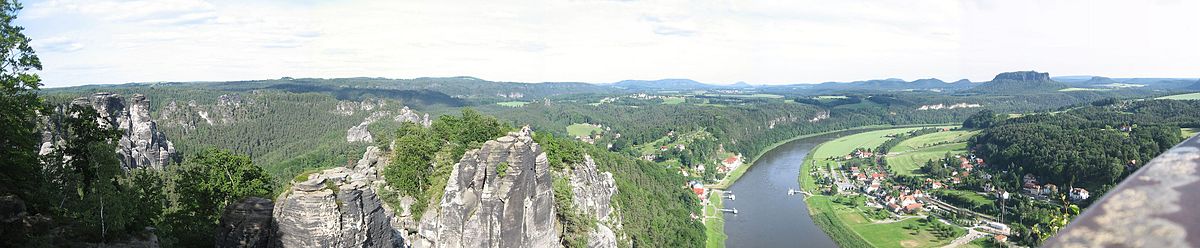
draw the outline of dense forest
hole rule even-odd
[[[1117,101],[1107,105],[1098,104],[1080,107],[1067,112],[1034,114],[1002,120],[990,125],[976,124],[999,118],[983,114],[969,119],[964,125],[971,124],[985,128],[983,132],[972,140],[972,146],[993,165],[1012,169],[1015,175],[1031,174],[1051,183],[1099,189],[1103,192],[1148,161],[1181,141],[1179,127],[1195,127],[1200,117],[1196,113],[1200,112],[1200,105],[1193,101],[1156,100],[1152,101]]]

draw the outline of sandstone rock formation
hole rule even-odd
[[[121,159],[122,167],[127,169],[144,167],[155,168],[161,168],[173,161],[178,160],[179,156],[173,145],[158,128],[156,122],[151,119],[149,113],[150,102],[145,96],[138,94],[131,95],[127,100],[118,94],[110,93],[97,93],[90,96],[74,99],[71,104],[83,106],[89,106],[97,110],[99,116],[97,121],[101,126],[110,127],[115,127],[123,133],[118,143],[118,153]],[[50,127],[44,132],[41,154],[48,154],[60,140],[54,132],[58,128]]]
[[[555,204],[552,191],[552,181],[547,158],[539,145],[532,140],[530,128],[526,127],[519,131],[486,143],[479,149],[468,151],[452,171],[440,205],[440,212],[426,213],[414,247],[555,247],[560,245],[559,233],[555,229]]]
[[[616,184],[611,173],[607,172],[599,172],[591,156],[585,154],[584,163],[575,166],[568,179],[572,188],[573,202],[578,209],[597,220],[597,224],[589,234],[588,247],[617,247],[617,238],[614,229],[619,229],[621,221],[611,204],[613,196],[617,194]]]
[[[255,197],[249,197],[227,207],[221,217],[215,240],[216,247],[269,247],[274,230],[272,217],[273,205],[271,200]]]
[[[369,147],[363,158],[353,168],[339,167],[310,174],[306,181],[295,183],[292,188],[279,197],[274,208],[274,218],[277,230],[273,242],[275,247],[392,247],[404,243],[391,226],[391,218],[383,209],[382,202],[375,192],[373,184],[378,180],[377,167],[387,163],[387,158],[382,156],[378,148]]]
[[[363,142],[370,143],[375,141],[368,129],[369,125],[391,114],[389,111],[378,111],[372,113],[359,124],[347,130],[347,134],[346,138],[347,142]],[[406,106],[400,112],[400,114],[392,118],[395,122],[410,122],[418,124],[428,128],[432,123],[428,114],[421,116]],[[381,101],[378,106],[382,106],[385,104]],[[365,100],[362,106],[367,106]],[[341,103],[338,108],[341,109]],[[373,107],[369,109],[375,109]]]
[[[432,122],[430,118],[428,112],[422,116],[405,106],[400,112],[400,113],[393,118],[394,121],[399,122],[410,122],[419,124],[425,127],[431,126]]]
[[[338,167],[309,174],[304,182],[294,182],[290,189],[280,195],[274,205],[269,200],[258,198],[248,198],[228,207],[222,217],[216,237],[217,247],[403,247],[404,240],[391,226],[392,215],[384,211],[382,200],[375,194],[375,188],[383,184],[378,174],[378,169],[390,161],[377,147],[367,147],[362,159],[350,167]]]

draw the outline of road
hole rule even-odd
[[[972,227],[968,228],[968,234],[965,235],[954,240],[949,244],[942,248],[948,248],[959,247],[965,245],[970,242],[981,237],[988,235],[987,233],[980,232],[975,230],[976,227]]]

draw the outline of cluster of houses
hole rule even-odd
[[[853,166],[848,169],[847,179],[835,183],[839,193],[847,194],[860,193],[870,197],[866,205],[878,208],[883,208],[896,213],[915,213],[924,209],[926,195],[919,189],[914,190],[902,185],[884,186],[884,182],[888,179],[888,174],[873,167],[861,167]],[[858,149],[847,155],[847,158],[868,158],[875,155],[866,149]]]
[[[725,174],[729,173],[733,171],[739,167],[743,165],[743,158],[741,154],[732,155],[722,160],[720,165],[716,168],[718,173]]]
[[[1051,196],[1059,192],[1059,188],[1054,184],[1050,183],[1040,184],[1037,178],[1031,174],[1027,174],[1023,176],[1023,193],[1031,197],[1040,198]],[[1085,200],[1090,197],[1090,193],[1086,189],[1077,187],[1075,188],[1071,188],[1068,192],[1068,199],[1076,202]]]
[[[898,213],[915,213],[924,209],[924,198],[927,196],[920,190],[915,190],[911,191],[907,190],[903,190],[897,198],[890,195],[883,196],[877,200],[881,200],[879,205],[886,206],[886,209]]]

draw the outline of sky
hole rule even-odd
[[[109,83],[270,79],[284,77],[379,77],[398,78],[472,76],[493,81],[606,83],[629,79],[687,78],[714,84],[745,82],[756,84],[812,83],[890,78],[988,81],[999,72],[1025,70],[1049,71],[1052,75],[1099,75],[1111,77],[1200,77],[1200,19],[1196,15],[1200,1],[1173,0],[1157,1],[1044,1],[1022,0],[990,1],[544,1],[361,1],[123,0],[26,0],[16,23],[24,27],[43,64],[42,78],[48,87]]]

